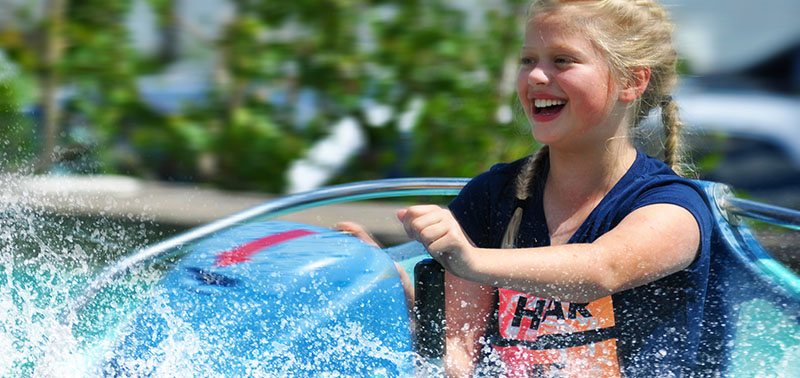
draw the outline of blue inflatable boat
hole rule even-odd
[[[437,302],[437,282],[442,276],[437,270],[417,270],[416,282],[420,309],[416,337],[412,332],[400,281],[392,260],[397,261],[414,277],[414,267],[430,267],[425,250],[415,242],[381,250],[349,235],[316,226],[268,220],[287,213],[336,202],[408,196],[456,195],[467,179],[397,179],[342,185],[278,199],[198,228],[146,248],[105,269],[73,304],[67,320],[92,353],[90,376],[118,376],[339,377],[389,377],[432,376],[440,373],[436,358],[441,347],[441,314]],[[744,216],[800,229],[800,212],[734,198],[723,185],[702,181],[717,222],[713,238],[711,283],[703,322],[702,367],[697,376],[720,377],[800,377],[800,277],[767,254],[740,218]]]

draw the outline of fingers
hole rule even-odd
[[[460,229],[460,227],[453,217],[449,210],[432,205],[425,205],[423,206],[414,206],[404,210],[398,211],[398,218],[402,220],[404,228],[409,237],[419,241],[432,253],[436,253],[439,251],[431,251],[433,244],[438,242],[443,246],[449,246],[457,241]]]
[[[407,213],[407,209],[399,209],[401,210],[397,210],[396,215],[399,221],[403,222],[405,217]]]
[[[469,274],[472,268],[476,250],[450,211],[436,206],[427,205],[423,206],[413,206],[397,212],[397,217],[401,220],[408,235],[422,243],[432,257],[441,263],[448,271],[459,276]]]
[[[440,222],[433,223],[425,227],[418,231],[421,239],[425,241],[425,245],[430,249],[437,249],[433,248],[433,244],[445,237],[450,231],[450,226],[446,223],[439,221]]]
[[[436,213],[442,209],[437,206],[422,205],[424,206],[413,206],[403,210],[398,211],[398,218],[402,221],[404,229],[409,237],[417,240],[426,244],[424,240],[421,239],[421,231],[432,224],[436,223],[439,218]]]
[[[415,205],[417,206],[412,206],[405,209],[401,209],[396,212],[397,216],[400,221],[404,221],[407,216],[410,216],[415,218],[426,214],[438,211],[444,211],[441,207],[434,205]]]
[[[334,229],[350,234],[360,239],[368,244],[381,248],[380,244],[368,233],[364,227],[359,224],[354,222],[344,221],[345,222],[340,222],[334,225]]]

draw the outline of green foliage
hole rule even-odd
[[[500,1],[477,22],[470,22],[470,16],[447,0],[312,0],[276,1],[230,0],[237,10],[216,39],[204,42],[218,60],[211,78],[197,78],[211,86],[205,100],[168,113],[153,108],[143,100],[137,83],[142,75],[163,72],[171,62],[170,54],[147,55],[132,48],[124,21],[133,7],[133,0],[70,0],[64,15],[64,54],[57,67],[62,86],[72,93],[62,105],[64,111],[60,144],[89,156],[94,163],[71,169],[80,171],[115,172],[159,179],[199,181],[232,188],[280,192],[285,189],[287,167],[346,116],[357,120],[367,144],[334,181],[346,181],[402,175],[473,176],[497,161],[517,159],[532,150],[528,127],[497,120],[497,110],[516,102],[509,84],[508,62],[516,60],[526,0]],[[45,20],[36,20],[30,12],[26,27],[0,29],[0,42],[10,58],[29,77],[36,77],[42,54],[25,41],[42,39],[38,31]],[[176,0],[148,0],[161,31],[176,27]],[[370,125],[366,103],[380,104],[391,110],[391,117],[382,125]],[[313,93],[316,100],[310,110],[300,99],[300,93]],[[405,124],[409,109],[416,109],[416,117],[410,130]],[[3,131],[3,139],[26,140],[28,136]],[[308,122],[298,123],[295,114],[306,111]]]
[[[424,105],[408,140],[400,138],[399,116],[377,131],[365,127],[364,133],[368,138],[368,146],[339,180],[378,178],[388,175],[430,176],[471,176],[486,169],[494,162],[516,158],[530,151],[531,138],[519,138],[519,130],[510,124],[498,122],[495,115],[499,107],[512,101],[513,94],[500,89],[504,63],[517,55],[521,21],[518,10],[521,2],[506,2],[506,13],[490,13],[480,28],[468,24],[467,14],[452,8],[444,1],[408,2],[386,2],[396,7],[396,15],[389,19],[373,20],[370,24],[376,36],[375,48],[366,56],[372,71],[381,73],[363,78],[372,90],[367,95],[381,103],[389,104],[399,114],[408,108],[413,99],[422,99]]]
[[[31,117],[24,116],[22,112],[24,107],[34,95],[31,90],[35,86],[30,77],[22,74],[18,68],[7,61],[4,56],[0,56],[0,158],[8,170],[17,171],[25,169],[25,162],[35,155],[33,124]]]

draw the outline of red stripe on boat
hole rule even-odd
[[[250,256],[262,250],[274,245],[298,238],[317,233],[311,231],[300,229],[296,229],[264,237],[236,247],[230,250],[218,254],[215,263],[215,267],[222,267],[251,260]]]

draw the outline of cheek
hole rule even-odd
[[[526,114],[528,114],[530,110],[529,101],[527,97],[528,88],[527,77],[528,76],[527,72],[520,70],[517,79],[517,89],[518,99]]]
[[[611,93],[608,84],[605,80],[598,80],[594,77],[572,77],[567,80],[562,81],[562,88],[570,93],[570,104],[575,107],[578,107],[585,116],[590,119],[603,118],[609,109],[609,101]]]

